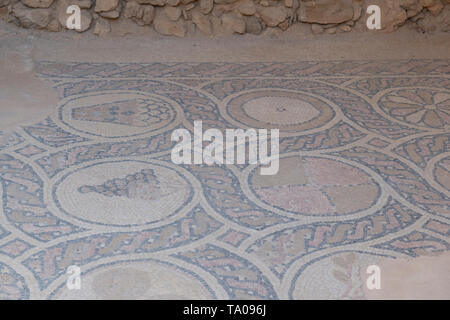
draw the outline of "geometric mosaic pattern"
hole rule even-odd
[[[315,298],[364,299],[358,268],[381,257],[399,258],[438,254],[450,249],[450,60],[361,61],[277,63],[77,63],[41,62],[35,67],[42,77],[52,82],[60,97],[59,106],[51,116],[0,135],[0,299],[126,298],[165,299],[294,299]],[[170,159],[172,130],[180,128],[192,129],[195,120],[203,120],[203,128],[280,128],[280,170],[275,176],[260,176],[257,165],[174,165]],[[78,265],[82,271],[83,290],[68,290],[65,285],[67,267]]]

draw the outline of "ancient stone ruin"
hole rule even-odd
[[[366,10],[369,5],[379,5],[381,13],[381,32],[391,32],[408,22],[420,32],[450,32],[450,0],[0,0],[0,17],[25,28],[42,29],[55,32],[67,29],[66,22],[69,15],[66,12],[68,6],[77,5],[81,10],[81,27],[76,32],[85,32],[89,30],[98,35],[107,35],[116,24],[120,28],[126,28],[126,25],[118,25],[122,21],[127,20],[144,27],[152,28],[161,34],[181,37],[191,34],[200,33],[209,36],[222,34],[243,33],[258,34],[269,28],[285,31],[294,24],[308,24],[313,34],[349,32],[353,30],[368,31],[366,24],[368,17]]]

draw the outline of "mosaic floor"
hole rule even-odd
[[[362,270],[382,257],[401,258],[440,254],[450,249],[450,59],[366,62],[230,63],[163,63],[139,64],[39,62],[36,67],[41,77],[51,82],[61,99],[53,115],[0,135],[0,299],[124,298],[129,299],[308,299],[313,298],[364,299]],[[257,165],[176,165],[171,162],[171,133],[176,127],[192,129],[194,120],[203,120],[203,128],[280,128],[280,170],[276,176],[260,176]],[[68,266],[81,267],[81,290],[69,290],[66,286]]]

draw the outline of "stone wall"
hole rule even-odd
[[[268,28],[286,30],[294,24],[309,24],[313,34],[347,32],[354,30],[367,31],[366,22],[367,18],[366,9],[369,4],[377,4],[381,9],[381,32],[393,32],[408,21],[420,32],[450,31],[450,0],[0,0],[0,11],[9,21],[25,28],[43,29],[56,32],[65,29],[68,16],[66,10],[69,5],[78,5],[81,9],[81,28],[78,32],[90,30],[95,34],[102,35],[109,33],[112,25],[117,24],[125,19],[144,27],[152,28],[161,34],[182,37],[191,32],[198,32],[208,35],[243,33],[259,34]]]

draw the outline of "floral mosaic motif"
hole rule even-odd
[[[140,127],[146,127],[154,123],[167,120],[171,117],[171,108],[158,101],[147,99],[133,99],[129,100],[118,101],[111,103],[107,103],[95,106],[81,107],[72,109],[72,119],[79,120],[112,123]]]
[[[405,89],[392,91],[381,98],[379,103],[381,108],[393,117],[408,123],[434,128],[443,128],[450,125],[450,91],[444,91],[418,88],[420,89]]]
[[[27,283],[35,283],[33,297],[56,299],[62,297],[67,266],[75,265],[92,270],[93,277],[111,281],[110,270],[132,291],[132,284],[152,266],[186,280],[186,285],[160,296],[152,293],[151,298],[184,297],[196,287],[198,296],[225,299],[245,299],[310,298],[312,289],[318,297],[326,297],[330,282],[340,288],[335,297],[361,299],[361,289],[354,280],[359,270],[353,266],[381,254],[390,258],[436,254],[450,250],[449,145],[448,123],[449,59],[432,60],[299,62],[295,63],[130,63],[38,62],[35,69],[52,82],[61,99],[59,113],[7,133],[0,131],[0,213],[3,221],[0,226],[0,299],[26,299],[30,297]],[[179,127],[191,130],[195,120],[202,120],[204,130],[271,126],[280,129],[280,170],[276,176],[259,176],[258,165],[174,165],[171,161],[171,132]]]

